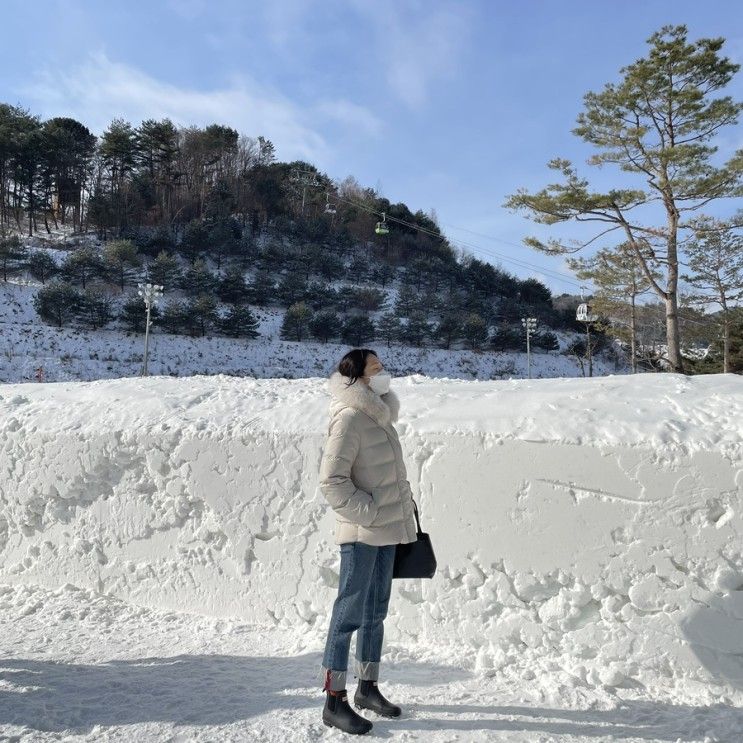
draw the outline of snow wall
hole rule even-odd
[[[492,674],[519,667],[524,678],[555,671],[576,685],[621,686],[717,685],[738,695],[743,687],[743,379],[729,374],[691,378],[668,374],[597,378],[473,382],[412,376],[392,380],[402,404],[398,429],[425,531],[430,532],[440,566],[433,580],[395,581],[384,641],[446,648],[469,667]],[[333,541],[334,517],[319,489],[317,475],[327,424],[328,395],[323,378],[262,380],[221,377],[150,377],[90,382],[0,385],[0,582],[85,586],[148,607],[238,616],[252,622],[284,626],[296,650],[323,642],[338,582],[339,552]]]

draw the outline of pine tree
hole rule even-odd
[[[540,348],[547,351],[554,351],[559,350],[559,342],[557,336],[552,331],[540,331],[532,336],[530,343],[535,348]]]
[[[338,336],[340,331],[341,324],[338,315],[331,310],[324,310],[315,314],[309,322],[309,328],[311,335],[325,343],[329,340]]]
[[[259,324],[258,321],[247,305],[236,303],[231,305],[226,315],[220,319],[220,324],[221,330],[226,336],[235,337],[255,338],[261,336],[257,329]]]
[[[158,325],[167,333],[174,334],[179,334],[189,325],[187,305],[183,301],[173,299],[166,304],[158,321]]]
[[[324,252],[318,259],[315,265],[315,269],[320,277],[328,281],[332,281],[340,278],[343,276],[345,269],[342,259],[334,253],[328,252]]]
[[[144,333],[146,320],[146,307],[142,297],[137,294],[131,294],[124,303],[119,314],[118,318],[127,329],[137,334]],[[157,323],[161,317],[161,313],[157,305],[155,304],[151,307],[150,316],[153,323]]]
[[[103,276],[104,271],[103,266],[99,255],[91,246],[82,246],[66,256],[62,264],[60,273],[64,280],[73,284],[80,284],[84,290],[88,284],[92,279]]]
[[[377,337],[387,342],[388,349],[393,341],[398,341],[401,331],[401,323],[400,319],[395,313],[390,311],[381,315],[378,319],[376,333]]]
[[[16,235],[5,238],[0,238],[0,265],[3,275],[3,281],[7,282],[9,275],[15,275],[21,271],[28,256],[28,251],[26,247]]]
[[[193,264],[206,250],[209,241],[208,228],[201,220],[194,219],[187,223],[185,228],[183,237],[178,249],[184,257]]]
[[[33,300],[34,307],[39,316],[48,323],[54,323],[60,328],[67,322],[73,319],[82,302],[82,293],[75,287],[65,282],[54,280],[47,285],[38,290]]]
[[[250,291],[249,296],[251,302],[259,306],[266,306],[272,301],[276,300],[276,288],[274,279],[271,273],[267,270],[259,269],[250,285]]]
[[[285,340],[302,341],[306,335],[308,326],[311,316],[311,309],[303,302],[298,302],[289,306],[284,316],[280,332],[280,337]]]
[[[238,265],[245,270],[254,267],[257,262],[258,252],[256,243],[253,237],[249,234],[245,233],[238,240],[236,247],[236,260]]]
[[[552,299],[550,289],[537,279],[527,278],[520,282],[518,293],[520,301],[531,306],[538,305],[544,305],[551,309],[552,307]]]
[[[202,293],[193,298],[187,306],[186,311],[187,324],[191,333],[196,329],[202,337],[219,325],[219,316],[217,312],[217,302],[211,294]]]
[[[42,284],[46,284],[47,280],[56,275],[60,270],[54,258],[48,253],[42,250],[32,250],[28,258],[27,265],[30,275],[35,279],[39,280]]]
[[[149,238],[143,247],[143,252],[149,257],[155,257],[161,253],[165,253],[165,255],[170,256],[174,254],[176,242],[172,229],[166,224],[156,226]]]
[[[109,280],[116,282],[123,294],[126,285],[134,279],[136,269],[141,268],[142,260],[134,243],[130,240],[113,240],[106,243],[103,249],[103,271]]]
[[[226,271],[219,284],[218,295],[221,301],[236,304],[243,304],[247,302],[250,294],[244,278],[243,271],[237,264],[232,264]]]
[[[359,288],[354,291],[352,297],[352,307],[360,310],[363,312],[373,312],[381,310],[386,307],[387,299],[386,293],[376,288]]]
[[[449,349],[452,343],[462,335],[463,331],[463,324],[461,316],[457,313],[451,312],[447,312],[442,316],[432,332],[432,336],[444,344],[444,348]]]
[[[358,347],[366,343],[374,340],[375,334],[375,327],[373,321],[368,317],[364,315],[350,315],[344,321],[341,328],[341,338],[344,343]]]
[[[117,118],[113,120],[108,129],[104,131],[99,144],[99,151],[105,170],[105,178],[100,180],[100,188],[97,184],[93,195],[105,201],[105,213],[108,223],[104,222],[103,236],[105,237],[107,227],[122,229],[127,226],[130,214],[128,210],[130,197],[129,189],[131,178],[137,164],[138,142],[138,135],[129,122]]]
[[[113,317],[111,306],[111,302],[102,290],[89,286],[84,290],[75,314],[76,318],[94,330],[101,328],[110,322]]]
[[[276,290],[276,295],[281,302],[288,307],[297,302],[304,300],[306,296],[307,284],[304,277],[294,272],[289,272],[282,277]]]
[[[149,283],[157,284],[163,286],[163,292],[166,293],[181,284],[182,277],[176,257],[162,250],[157,255],[149,264],[147,271],[147,279]]]
[[[372,269],[371,274],[371,279],[375,282],[380,284],[384,288],[395,278],[395,271],[393,267],[386,263],[381,264]]]
[[[353,257],[347,271],[347,276],[349,280],[358,283],[362,283],[368,279],[370,271],[370,266],[369,259],[364,255],[360,253],[356,253]]]
[[[183,275],[180,282],[180,286],[189,296],[193,297],[203,294],[211,294],[216,290],[218,283],[217,277],[209,271],[204,260],[198,258],[193,264],[189,266]]]
[[[412,287],[402,282],[399,286],[397,297],[394,306],[394,310],[397,315],[401,317],[409,317],[416,307],[417,301],[417,297]]]
[[[258,154],[258,165],[270,165],[275,159],[275,147],[271,141],[259,135],[258,140],[259,151]]]
[[[223,259],[227,256],[231,256],[237,254],[239,246],[239,242],[235,236],[234,222],[226,215],[213,224],[209,230],[208,234],[209,254],[211,258],[216,260],[217,269],[221,270]]]
[[[524,333],[520,329],[507,325],[503,325],[496,328],[490,339],[490,344],[493,350],[502,352],[509,351],[517,351],[526,350]]]
[[[734,232],[730,223],[709,218],[702,218],[695,223],[695,238],[686,245],[685,250],[688,257],[688,268],[693,272],[682,277],[695,290],[687,299],[690,304],[703,306],[718,305],[720,309],[723,338],[723,373],[730,372],[730,339],[734,308],[743,300],[743,236]]]
[[[615,328],[616,335],[623,340],[629,340],[631,368],[634,374],[637,370],[637,339],[638,335],[637,320],[637,298],[650,291],[650,285],[636,257],[633,249],[626,242],[613,249],[601,249],[590,259],[567,259],[567,263],[579,279],[592,281],[597,290],[591,307],[596,314],[619,319],[620,325]],[[660,275],[654,268],[651,274],[660,281]]]
[[[643,181],[637,188],[614,188],[605,192],[593,191],[568,160],[553,159],[548,167],[563,174],[564,181],[530,195],[524,188],[508,199],[506,207],[524,211],[537,222],[549,224],[571,221],[598,222],[602,236],[616,230],[629,244],[650,285],[665,304],[668,359],[673,372],[683,372],[678,315],[679,243],[680,231],[692,227],[682,219],[714,200],[743,194],[743,150],[738,150],[727,163],[717,166],[712,138],[725,126],[736,123],[743,103],[714,95],[728,84],[740,67],[719,54],[725,39],[711,38],[688,43],[686,26],[665,26],[649,38],[650,53],[622,70],[623,77],[618,84],[608,83],[601,93],[588,93],[574,133],[597,149],[589,164],[596,166],[611,164],[621,168],[623,180],[629,172]],[[525,244],[549,254],[563,254],[577,250],[556,240],[527,239]],[[655,279],[652,270],[662,268],[665,272],[664,286]],[[591,235],[581,243],[582,248],[593,243],[599,235]]]
[[[337,300],[337,291],[330,286],[320,281],[311,281],[307,287],[305,293],[304,301],[315,311],[325,308],[329,308],[334,306]]]
[[[472,349],[479,348],[487,341],[488,335],[488,329],[485,321],[478,313],[470,313],[464,318],[462,326],[462,334],[469,343]]]
[[[407,343],[415,346],[420,347],[431,334],[431,328],[425,315],[421,310],[413,310],[410,315],[406,324],[402,326],[400,336]]]

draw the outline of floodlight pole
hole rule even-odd
[[[148,376],[148,352],[149,330],[152,323],[150,318],[151,314],[151,307],[162,295],[163,286],[149,283],[138,283],[139,290],[138,294],[143,297],[146,308],[145,350],[144,355],[142,376]]]
[[[535,330],[537,322],[537,319],[533,317],[521,318],[521,321],[526,333],[527,353],[527,358],[528,378],[531,379],[531,365],[530,342],[531,335]]]

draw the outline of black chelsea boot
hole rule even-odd
[[[326,699],[322,717],[324,724],[330,727],[335,727],[352,734],[364,734],[370,731],[373,726],[371,721],[356,713],[349,704],[346,690],[344,689],[336,694],[326,691]]]
[[[361,709],[368,709],[386,717],[397,717],[401,715],[401,708],[388,701],[381,693],[378,688],[376,680],[371,680],[359,679],[359,683],[354,698],[354,704]]]

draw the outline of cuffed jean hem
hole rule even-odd
[[[379,676],[379,670],[380,662],[366,661],[361,661],[356,659],[354,663],[354,674],[358,679],[369,680],[378,680]]]
[[[321,677],[323,684],[323,690],[338,691],[346,688],[346,681],[347,671],[343,670],[336,670],[328,669],[323,666],[321,668]]]

